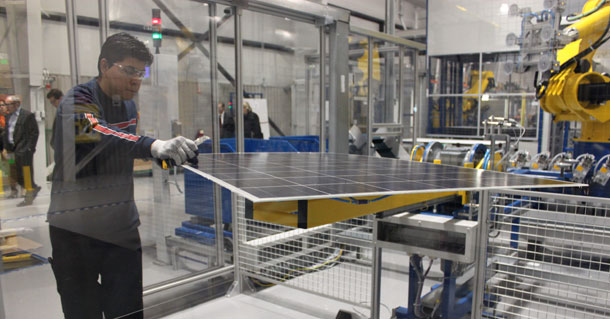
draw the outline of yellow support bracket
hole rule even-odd
[[[24,183],[25,188],[27,191],[31,191],[33,190],[32,186],[31,173],[30,166],[24,166],[22,167]]]
[[[371,214],[387,211],[436,199],[464,194],[459,192],[437,192],[439,193],[407,194],[384,196],[369,196],[354,198],[322,199],[276,202],[270,202],[256,203],[246,200],[246,218],[293,227],[304,228],[309,228],[342,221]]]

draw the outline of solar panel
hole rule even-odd
[[[253,202],[272,202],[347,197],[355,197],[442,192],[459,191],[474,191],[500,189],[519,189],[585,186],[583,185],[535,177],[436,164],[355,155],[324,153],[225,153],[221,154],[200,154],[198,168],[184,167],[240,195]]]

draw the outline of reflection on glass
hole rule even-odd
[[[527,129],[523,137],[535,137],[538,120],[538,106],[534,103],[531,77],[527,73],[515,74],[507,71],[504,66],[513,53],[496,53],[494,54],[482,54],[433,57],[429,60],[431,68],[429,88],[428,119],[427,128],[428,134],[439,135],[466,136],[478,136],[482,134],[481,123],[491,115],[513,119]],[[517,137],[522,133],[516,132]]]

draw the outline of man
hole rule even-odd
[[[55,276],[65,318],[143,318],[141,244],[138,229],[140,222],[134,199],[133,166],[135,158],[173,159],[178,166],[194,156],[197,148],[194,142],[183,137],[163,141],[135,134],[138,117],[136,106],[132,99],[139,90],[147,66],[152,65],[153,57],[145,44],[125,32],[109,36],[102,46],[98,61],[98,77],[71,89],[61,101],[56,118],[55,159],[51,197],[48,217],[52,250],[50,261]]]
[[[57,89],[51,89],[47,94],[46,96],[50,103],[56,108],[58,107],[63,96],[63,92],[61,90]]]
[[[34,114],[27,110],[21,108],[21,97],[17,95],[10,95],[5,99],[6,109],[6,127],[3,140],[3,147],[14,156],[14,165],[13,169],[16,176],[17,183],[26,191],[25,199],[16,205],[19,207],[31,205],[41,188],[34,181],[33,158],[39,134],[38,126]],[[9,197],[17,197],[18,193],[16,187],[11,190]]]
[[[221,102],[218,105],[218,111],[220,124],[221,138],[231,138],[235,136],[235,125],[233,115],[231,111],[225,109],[225,104]]]
[[[47,94],[46,96],[49,101],[55,108],[57,110],[58,107],[62,98],[63,98],[63,93],[61,90],[57,89],[51,89]],[[55,119],[53,122],[51,134],[50,144],[53,149],[54,141],[55,134],[54,136],[55,130]]]
[[[248,102],[243,102],[244,126],[244,138],[248,138],[263,139],[263,135],[261,131],[260,122],[258,115],[254,112]]]
[[[11,152],[9,153],[5,146],[4,142],[6,131],[6,126],[8,114],[7,107],[5,103],[5,100],[8,95],[0,94],[0,157],[2,168],[2,170],[8,172],[8,179],[11,191],[5,198],[9,199],[18,197],[16,171],[14,160],[14,154]]]

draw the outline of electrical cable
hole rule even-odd
[[[573,14],[568,15],[565,19],[569,22],[573,22],[580,19],[584,17],[586,17],[594,13],[600,9],[606,2],[608,0],[602,0],[596,7],[585,13],[579,15]]]
[[[604,31],[598,40],[589,47],[567,61],[562,64],[559,69],[559,72],[551,72],[551,76],[546,80],[539,83],[535,83],[536,95],[536,99],[540,100],[546,93],[550,80],[555,76],[582,58],[595,50],[605,43],[610,37],[606,38],[605,37],[610,29],[610,17],[609,20]],[[601,7],[607,0],[603,0],[598,6]],[[534,78],[537,79],[538,72],[537,71]],[[590,12],[585,15],[586,16],[594,12]],[[540,88],[544,88],[542,92],[540,92]],[[600,9],[597,8],[593,10]]]
[[[410,263],[416,273],[418,277],[418,287],[417,291],[416,298],[413,305],[414,309],[414,313],[417,318],[425,318],[430,316],[424,312],[422,308],[422,304],[421,297],[425,280],[430,270],[435,259],[431,257],[428,267],[424,273],[422,274],[418,264],[416,266],[412,259],[410,259]]]
[[[521,129],[521,134],[513,145],[518,145],[519,142],[524,135],[526,131],[526,129],[522,126],[518,124],[519,125],[515,126]],[[511,153],[509,150],[495,165],[494,170],[498,168],[498,167]]]
[[[340,249],[339,252],[336,257],[331,258],[333,259],[328,260],[321,264],[316,265],[311,267],[306,267],[297,269],[293,269],[291,270],[282,277],[279,281],[284,282],[289,279],[290,274],[297,271],[314,271],[321,270],[320,268],[331,265],[331,263],[333,267],[335,262],[336,262],[342,257],[343,253],[343,249]],[[267,283],[261,282],[255,279],[256,278],[251,278],[252,281],[258,285],[264,287],[270,287],[276,285],[272,283]]]
[[[595,166],[595,172],[599,170],[599,165],[603,163],[605,159],[606,163],[606,164],[610,164],[610,154],[606,154],[608,155],[603,156],[598,162]]]

